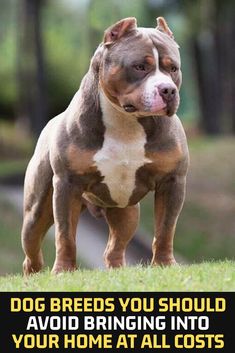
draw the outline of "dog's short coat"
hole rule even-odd
[[[180,121],[175,114],[179,104],[179,90],[181,83],[180,58],[178,47],[165,20],[159,17],[157,28],[141,28],[137,27],[135,18],[127,18],[120,21],[105,31],[104,39],[93,56],[89,70],[82,81],[80,88],[65,111],[50,121],[41,133],[33,156],[26,171],[24,191],[24,218],[22,232],[22,244],[26,256],[23,266],[25,275],[41,270],[43,263],[43,259],[41,247],[44,236],[50,226],[55,222],[56,256],[53,273],[76,270],[76,229],[80,213],[87,207],[95,214],[102,213],[109,226],[109,238],[104,257],[107,267],[117,267],[125,264],[125,252],[127,245],[135,233],[139,217],[139,201],[150,191],[155,191],[155,234],[152,247],[153,251],[152,264],[167,265],[175,263],[173,252],[173,239],[177,220],[184,201],[186,176],[188,165],[188,151],[186,137]]]

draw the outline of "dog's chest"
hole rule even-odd
[[[106,129],[102,148],[94,155],[93,159],[97,168],[103,177],[103,182],[107,185],[110,195],[114,202],[116,202],[119,207],[126,207],[135,188],[136,171],[142,166],[150,161],[145,156],[145,151],[146,135],[141,125],[134,118],[127,120],[121,119],[115,123],[115,128],[106,123]],[[114,119],[121,117],[111,117]]]

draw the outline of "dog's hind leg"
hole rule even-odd
[[[43,265],[43,257],[41,247],[43,238],[47,231],[53,223],[52,198],[52,171],[47,157],[40,160],[34,156],[30,162],[26,172],[24,191],[24,218],[22,230],[22,246],[26,256],[23,265],[23,271],[25,275],[40,271]]]
[[[106,209],[105,217],[107,222],[109,226],[109,238],[107,246],[104,255],[104,259],[105,263],[108,268],[113,267],[119,267],[125,265],[125,253],[127,245],[134,235],[138,225],[139,219],[139,204],[133,206],[129,206],[125,208],[110,208]]]

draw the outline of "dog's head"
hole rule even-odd
[[[139,117],[143,116],[156,115],[162,116],[165,115],[171,116],[175,113],[179,105],[179,90],[181,83],[180,56],[178,46],[173,37],[173,35],[164,18],[158,17],[156,28],[138,28],[135,18],[127,18],[120,21],[108,28],[105,32],[103,42],[95,54],[94,59],[99,68],[99,79],[100,85],[104,93],[109,100],[117,109]]]

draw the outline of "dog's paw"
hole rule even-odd
[[[105,265],[107,269],[117,268],[124,267],[126,265],[125,261],[120,261],[116,260],[118,261],[105,261]]]
[[[121,254],[117,254],[114,252],[110,252],[106,251],[104,254],[104,261],[106,268],[111,269],[111,268],[115,268],[124,267],[126,264],[125,257],[123,253]]]
[[[154,266],[168,266],[177,265],[177,263],[174,257],[172,256],[158,256],[154,258],[153,258],[151,262],[151,265]]]
[[[53,267],[51,273],[53,274],[57,274],[55,275],[65,272],[73,272],[77,270],[77,268],[76,264],[65,262],[64,263],[60,262],[61,263],[55,263]]]
[[[43,260],[42,256],[39,256],[38,259],[36,259],[33,261],[26,256],[24,261],[23,264],[23,272],[24,276],[28,276],[35,273],[39,272],[42,269],[43,265]]]

